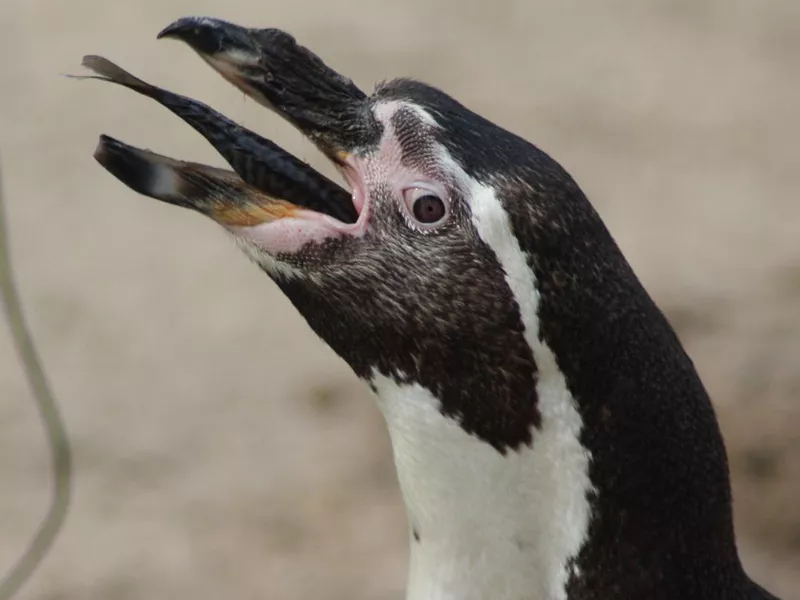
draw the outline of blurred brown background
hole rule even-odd
[[[62,79],[61,73],[79,73],[82,54],[101,53],[147,80],[205,101],[331,173],[312,147],[287,126],[234,90],[182,44],[155,41],[155,33],[180,15],[208,14],[250,25],[284,27],[367,90],[379,79],[410,75],[440,86],[472,108],[545,148],[572,172],[596,205],[645,284],[677,327],[715,400],[728,444],[734,480],[739,538],[745,564],[755,577],[787,600],[800,600],[800,162],[796,143],[800,136],[800,4],[797,0],[511,1],[306,2],[237,0],[2,0],[0,10],[0,147],[18,276],[31,323],[73,436],[77,471],[74,502],[64,534],[22,599],[134,599],[153,598],[400,599],[404,588],[407,533],[382,422],[368,396],[343,363],[316,339],[277,289],[209,221],[133,194],[96,165],[91,156],[99,132],[176,157],[223,164],[201,138],[157,104],[115,86]],[[47,506],[49,465],[40,423],[4,328],[0,336],[0,565],[4,572],[23,549]]]

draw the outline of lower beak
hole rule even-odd
[[[249,227],[291,216],[301,209],[295,205],[278,198],[274,198],[247,184],[234,172],[194,163],[180,161],[142,149],[135,148],[108,136],[102,135],[94,154],[95,159],[114,176],[131,189],[141,194],[202,213],[226,227]]]

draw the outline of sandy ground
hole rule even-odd
[[[0,143],[19,279],[32,325],[65,412],[75,449],[77,474],[72,514],[56,547],[22,599],[256,598],[397,599],[403,594],[406,558],[405,524],[380,415],[345,365],[316,339],[284,298],[210,222],[135,195],[97,167],[90,155],[101,131],[173,156],[222,164],[192,130],[151,102],[112,85],[66,80],[58,74],[78,71],[82,54],[101,53],[148,80],[200,98],[322,167],[325,163],[295,132],[229,87],[184,46],[154,40],[155,33],[175,18],[195,13],[287,29],[366,89],[381,79],[408,74],[441,86],[470,106],[546,148],[572,172],[595,203],[643,280],[676,325],[717,404],[733,466],[740,548],[749,571],[787,600],[800,600],[800,164],[796,144],[800,134],[800,4],[795,0],[709,0],[565,2],[506,1],[304,2],[221,0],[2,0],[0,12]],[[48,461],[36,413],[8,338],[0,335],[0,564],[4,570],[23,548],[47,505]]]

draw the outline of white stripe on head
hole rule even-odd
[[[534,432],[533,454],[544,454],[555,470],[549,474],[560,481],[551,481],[554,493],[549,500],[553,503],[546,511],[557,524],[554,535],[543,541],[547,551],[559,556],[561,563],[559,577],[551,582],[548,598],[567,600],[566,585],[569,578],[568,564],[578,553],[587,539],[591,511],[588,495],[594,491],[589,476],[590,452],[579,443],[583,423],[575,400],[567,387],[565,376],[559,368],[554,353],[540,337],[538,314],[540,295],[536,285],[534,272],[512,229],[510,217],[492,188],[471,179],[466,196],[471,208],[473,222],[481,238],[494,252],[504,269],[506,281],[519,307],[527,341],[532,350],[538,371],[537,391],[538,405],[542,420],[541,430]]]
[[[424,124],[431,127],[439,127],[438,123],[430,113],[420,106],[410,102],[401,100],[387,100],[376,103],[373,108],[373,113],[378,121],[385,125],[389,124],[394,114],[400,110],[407,109],[415,113]]]

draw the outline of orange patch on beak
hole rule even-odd
[[[208,215],[223,226],[248,227],[268,223],[280,219],[294,216],[299,209],[296,205],[283,200],[271,199],[265,202],[266,198],[259,198],[257,203],[248,203],[243,205],[231,204],[218,204],[213,207]]]

